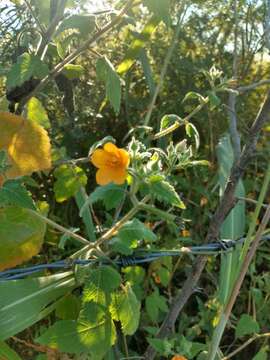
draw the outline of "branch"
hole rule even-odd
[[[30,4],[28,0],[24,0],[25,3],[30,13],[33,17],[43,37],[44,35],[45,37],[46,31],[46,30],[43,25],[39,20],[33,9],[31,4]]]
[[[259,339],[265,338],[269,338],[270,336],[270,331],[269,333],[257,334],[254,335],[254,336],[249,339],[235,350],[226,356],[221,359],[222,360],[228,360],[232,358],[234,356],[240,352],[250,344],[256,340]]]
[[[37,50],[37,55],[43,60],[44,57],[46,53],[48,45],[56,29],[56,28],[63,16],[67,0],[60,0],[60,1],[57,5],[55,16],[52,19],[47,30],[43,36]]]
[[[226,217],[234,206],[236,201],[234,194],[238,182],[242,177],[246,169],[254,155],[260,131],[266,122],[270,120],[270,91],[269,91],[264,101],[250,130],[245,147],[243,149],[239,159],[234,165],[231,170],[231,173],[225,189],[224,194],[218,207],[215,213],[211,219],[206,239],[206,243],[212,242],[212,241],[217,239],[222,224]],[[207,261],[207,256],[200,256],[195,262],[194,266],[191,271],[182,288],[180,293],[175,298],[173,304],[161,326],[157,336],[158,338],[162,339],[168,336],[172,331],[179,314],[193,292],[204,268]],[[156,350],[149,346],[144,355],[146,360],[153,360],[156,354]]]
[[[251,84],[249,85],[239,87],[235,89],[233,89],[241,93],[252,90],[260,86],[261,86],[265,85],[270,84],[270,79],[265,79]]]
[[[31,92],[22,99],[18,107],[18,112],[22,112],[21,111],[23,107],[31,97],[35,96],[35,94],[41,90],[49,81],[57,76],[62,70],[66,64],[70,63],[76,59],[80,55],[90,46],[100,39],[104,34],[110,30],[122,20],[122,18],[132,5],[135,0],[129,0],[123,8],[115,18],[97,32],[90,38],[83,43],[79,48],[69,55],[62,61],[54,67],[50,73],[44,78],[40,82]]]

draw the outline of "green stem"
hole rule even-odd
[[[180,126],[185,124],[196,114],[209,102],[209,97],[206,97],[203,102],[198,105],[191,113],[184,118],[183,118],[181,122],[180,121],[176,121],[174,124],[167,128],[155,134],[153,137],[154,140],[158,139],[171,133],[180,127]]]
[[[157,208],[153,206],[146,204],[139,204],[139,208],[153,214],[158,216],[162,218],[160,219],[166,220],[170,222],[172,222],[175,220],[175,216]]]
[[[89,239],[91,242],[95,242],[96,240],[95,227],[93,221],[91,212],[88,205],[86,207],[82,213],[81,216],[85,225],[87,234]],[[77,193],[75,195],[75,201],[80,211],[86,202],[87,202],[88,198],[87,194],[84,187],[81,187]]]
[[[84,247],[75,253],[70,257],[75,258],[76,258],[84,254],[90,250],[94,248],[94,249],[98,248],[101,244],[110,239],[115,233],[117,231],[128,221],[137,213],[140,209],[141,204],[146,202],[149,200],[149,196],[146,196],[143,200],[136,205],[120,220],[105,233],[98,239],[97,240],[93,245],[88,243],[88,245]]]
[[[73,232],[66,228],[61,225],[58,224],[34,210],[28,209],[32,214],[42,220],[49,225],[63,233],[68,235],[83,244],[89,244],[89,241],[83,237]]]

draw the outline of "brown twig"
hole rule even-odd
[[[27,341],[14,336],[10,338],[18,343],[23,344],[23,345],[36,351],[36,352],[47,353],[51,353],[58,354],[58,351],[49,347],[48,347],[44,345],[39,345],[33,344]]]
[[[224,194],[219,205],[211,219],[206,239],[206,243],[214,241],[218,238],[219,231],[222,224],[226,217],[234,206],[236,202],[234,194],[237,185],[254,155],[260,131],[265,123],[270,120],[270,91],[269,91],[255,119],[248,136],[246,144],[243,149],[238,162],[232,167],[230,176],[225,189]],[[179,314],[192,294],[197,283],[206,264],[207,260],[207,256],[200,256],[197,259],[179,294],[175,298],[173,303],[166,317],[161,326],[157,336],[159,338],[164,338],[170,334],[179,315]],[[144,355],[146,360],[153,360],[156,354],[156,350],[149,345]]]

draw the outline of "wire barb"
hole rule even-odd
[[[228,239],[222,239],[218,242],[202,245],[187,247],[183,247],[179,249],[171,250],[152,251],[138,250],[132,255],[128,256],[121,256],[116,259],[112,259],[112,262],[119,267],[124,267],[133,266],[154,261],[163,257],[170,256],[180,256],[180,254],[205,255],[217,255],[217,254],[231,251],[238,245],[243,244],[246,238],[244,237],[236,240]],[[91,259],[76,259],[66,258],[68,259],[61,260],[51,263],[41,264],[28,267],[11,269],[0,272],[0,281],[15,280],[21,279],[33,274],[46,270],[53,269],[73,269],[76,265],[81,266],[89,266],[98,263],[105,265],[111,264],[108,260],[104,259],[103,260]],[[270,235],[262,237],[262,241],[270,240]]]

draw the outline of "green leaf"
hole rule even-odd
[[[197,99],[201,102],[204,102],[205,101],[204,97],[200,94],[196,92],[190,91],[192,92],[189,92],[187,93],[182,101],[182,103],[183,103],[188,100],[191,99]]]
[[[256,320],[254,320],[251,316],[247,314],[242,314],[244,315],[241,315],[240,319],[237,324],[236,328],[235,333],[236,338],[251,334],[258,333],[260,329],[259,325]]]
[[[13,88],[21,85],[32,77],[39,79],[41,79],[46,76],[49,72],[48,66],[40,60],[38,56],[27,54],[29,53],[25,53],[17,58],[17,62],[11,68],[7,75],[7,80],[6,85],[9,90]]]
[[[161,131],[167,128],[173,124],[175,123],[179,123],[179,124],[183,123],[183,120],[178,116],[174,114],[168,114],[163,116],[160,122],[160,131]]]
[[[144,269],[140,266],[130,266],[122,269],[123,274],[124,272],[124,277],[126,282],[130,283],[135,294],[138,299],[141,300],[144,298],[144,293],[143,282],[145,278],[146,273]]]
[[[88,197],[88,196],[84,187],[81,187],[77,193],[75,195],[75,200],[78,207],[80,211],[80,215],[85,225],[87,236],[88,234],[88,239],[93,242],[96,240],[95,225],[94,226],[92,215],[89,207],[88,204],[84,207],[85,203],[87,203]],[[84,209],[81,208],[85,207],[84,208]]]
[[[150,61],[149,60],[145,49],[143,47],[140,52],[138,57],[142,65],[143,70],[146,82],[148,86],[149,90],[150,96],[153,97],[155,90],[155,83],[153,73],[151,67]]]
[[[3,360],[22,360],[20,356],[4,342],[0,341],[0,359]]]
[[[234,156],[229,134],[227,134],[221,138],[217,146],[217,155],[219,167],[218,171],[220,191],[220,196],[222,196],[224,192],[230,173],[234,160]],[[230,213],[226,218],[222,226],[221,233],[222,238],[229,239],[237,239],[243,236],[245,232],[245,202],[238,202]],[[245,197],[245,191],[244,186],[242,180],[238,185],[236,189],[235,195],[241,197]]]
[[[117,207],[123,199],[125,194],[125,186],[121,186],[114,184],[110,183],[110,184],[103,186],[97,187],[91,194],[88,199],[84,204],[80,212],[81,216],[89,204],[93,204],[97,202],[98,201],[102,201],[104,204],[107,211],[108,211]]]
[[[158,291],[157,288],[152,294],[146,297],[145,303],[146,307],[146,311],[148,315],[153,322],[157,322],[158,321],[159,313],[160,311],[165,312],[169,311],[168,310],[168,306],[167,306],[165,297],[161,296]]]
[[[232,287],[237,275],[237,269],[239,261],[239,253],[241,246],[238,246],[233,252],[221,255],[221,266],[219,283],[220,283],[218,296],[219,300],[222,304],[225,304],[227,298],[231,292]],[[245,202],[238,202],[227,216],[221,227],[220,236],[224,239],[237,239],[241,237],[245,234],[246,219],[245,210]],[[221,138],[217,146],[217,155],[219,167],[218,171],[220,191],[220,197],[223,195],[230,173],[234,160],[234,156],[229,134],[227,134]],[[242,181],[240,181],[236,188],[235,196],[245,197],[245,189]]]
[[[155,241],[157,237],[156,236],[153,232],[140,221],[138,219],[134,218],[134,219],[127,222],[120,229],[118,233],[118,237],[122,240],[124,241],[129,239],[138,240],[142,240],[151,241],[149,242]]]
[[[56,307],[55,313],[57,317],[63,320],[76,320],[78,317],[81,303],[79,297],[72,294],[68,294],[62,298],[58,303]]]
[[[117,238],[114,239],[115,241],[113,249],[125,255],[130,255],[132,252],[132,248],[137,248],[137,241],[142,240],[150,241],[151,242],[156,240],[156,235],[148,228],[141,222],[136,218],[125,223],[123,227],[118,231]]]
[[[196,149],[198,149],[200,145],[200,137],[198,132],[195,126],[191,123],[187,123],[185,126],[185,130],[187,135],[191,138],[194,138],[195,142]]]
[[[33,201],[31,197],[26,189],[22,183],[21,180],[7,180],[0,189],[0,206],[14,205],[35,210],[35,206]]]
[[[124,335],[133,335],[137,329],[139,325],[140,313],[140,303],[137,299],[129,284],[122,288],[122,292],[117,293],[113,295],[113,299],[112,303],[110,307],[110,311],[112,315],[113,320],[121,322],[122,331]]]
[[[148,336],[147,340],[148,342],[158,353],[163,355],[167,357],[168,356],[171,354],[173,347],[173,343],[166,339],[161,339],[149,338]]]
[[[160,1],[154,0],[145,0],[143,1],[144,5],[148,7],[149,11],[153,12],[153,13],[157,18],[161,20],[168,26],[171,24],[170,9],[170,0],[158,0]]]
[[[212,110],[219,106],[221,102],[221,100],[216,94],[214,91],[208,91],[207,93],[209,100],[210,106],[210,110]]]
[[[117,71],[121,76],[129,70],[136,60],[136,59],[140,57],[141,51],[147,44],[147,43],[150,39],[151,36],[155,31],[160,21],[159,19],[155,18],[151,18],[146,25],[145,25],[140,34],[137,34],[135,38],[131,43],[123,60],[117,67]]]
[[[0,247],[0,271],[4,269],[18,265],[31,258],[38,253],[43,242],[46,229],[46,224],[32,213],[30,210],[13,206],[0,209],[0,240],[1,238]]]
[[[75,285],[74,274],[70,272],[66,272],[60,274],[38,278],[6,281],[0,281],[0,340],[5,340],[29,327],[46,316],[55,309],[56,305],[55,301],[59,299],[63,295],[71,291]]]
[[[105,82],[106,90],[106,96],[109,101],[113,107],[115,112],[119,114],[121,99],[121,83],[120,78],[116,71],[115,71],[114,67],[107,57],[103,57],[98,59],[96,66],[97,75],[99,79]]]
[[[161,284],[165,287],[168,286],[169,282],[171,278],[171,273],[168,269],[164,267],[160,267],[157,271],[157,275],[159,276]]]
[[[91,271],[87,280],[84,287],[83,295],[82,299],[84,303],[86,302],[93,301],[100,304],[107,305],[110,300],[110,294],[120,286],[121,280],[121,276],[116,270],[109,266],[99,266],[99,268]]]
[[[46,111],[42,104],[37,98],[33,97],[28,101],[26,109],[27,113],[26,114],[27,119],[39,124],[45,128],[48,129],[51,127],[49,119]]]
[[[36,340],[40,344],[49,346],[57,349],[60,351],[75,354],[79,354],[85,352],[90,353],[96,360],[105,355],[110,348],[116,341],[116,332],[115,327],[110,317],[110,314],[100,307],[100,305],[92,302],[86,304],[81,313],[78,321],[66,320],[58,321]]]
[[[95,28],[95,16],[91,15],[80,15],[74,14],[63,20],[56,32],[55,36],[57,36],[62,32],[69,29],[74,29],[78,30],[81,36],[84,37],[89,36],[89,35]]]
[[[262,347],[258,353],[251,359],[254,360],[267,360],[268,358],[268,354],[267,356],[268,351],[268,347]]]
[[[84,72],[84,68],[80,65],[70,64],[66,64],[63,69],[62,72],[67,78],[71,80],[79,78]]]
[[[155,198],[162,202],[170,204],[170,205],[178,207],[185,210],[185,206],[180,197],[177,193],[172,185],[168,182],[164,180],[163,180],[159,177],[154,177],[154,176],[149,179],[149,190],[151,195]]]
[[[125,280],[131,284],[132,286],[136,284],[140,284],[143,283],[146,273],[143,267],[139,266],[128,266],[130,267],[125,267],[122,271],[125,275]]]
[[[76,191],[77,193],[81,187],[87,185],[87,177],[83,170],[79,167],[65,164],[60,166],[54,171],[54,175],[56,179],[54,186],[54,191],[57,202],[62,202],[75,195]]]

